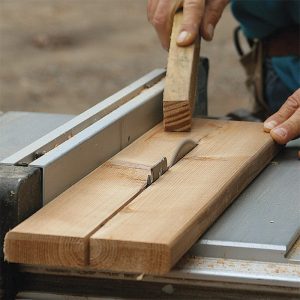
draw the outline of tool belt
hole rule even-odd
[[[300,27],[290,27],[280,30],[268,37],[263,40],[262,41],[264,52],[266,57],[281,56],[300,56]]]
[[[240,38],[241,27],[237,27],[234,32],[234,43],[237,51],[240,56],[240,61],[244,68],[247,76],[246,85],[248,89],[254,97],[253,106],[252,110],[256,115],[262,119],[265,119],[269,114],[269,110],[265,99],[264,86],[264,62],[266,58],[270,58],[274,56],[300,56],[300,28],[295,26],[293,27],[286,27],[261,40],[256,40],[246,39],[250,47],[250,52],[245,53],[241,47]]]

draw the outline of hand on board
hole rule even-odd
[[[272,137],[277,143],[281,144],[285,144],[296,137],[300,136],[300,88],[294,92],[286,101],[279,110],[279,111],[274,114],[267,119],[264,123],[264,130],[270,133]]]
[[[172,29],[173,18],[178,8],[183,7],[183,23],[179,34],[177,38],[177,44],[180,46],[187,46],[193,43],[199,31],[203,38],[208,41],[212,40],[215,27],[221,17],[223,11],[230,0],[156,0],[148,0],[148,7],[147,9],[149,22],[153,25],[158,35],[162,45],[165,49],[169,49],[171,31]]]

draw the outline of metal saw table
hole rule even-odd
[[[2,250],[1,255],[0,285],[3,297],[13,299],[15,292],[20,299],[68,299],[66,295],[100,297],[139,298],[222,299],[240,298],[253,299],[272,297],[279,299],[300,299],[300,163],[297,159],[297,152],[300,148],[300,138],[290,143],[248,187],[166,276],[150,276],[139,274],[125,274],[101,272],[89,270],[63,269],[38,266],[4,264]],[[161,105],[164,70],[156,70],[80,115],[76,117],[67,115],[15,112],[0,114],[0,183],[1,247],[6,232],[88,173],[109,157],[119,151],[160,121],[162,117]],[[82,171],[81,164],[74,164],[79,153],[84,154],[88,150],[90,154],[85,162],[86,168]],[[110,146],[105,148],[101,157],[95,155],[100,144],[110,136]],[[200,113],[205,114],[206,104],[200,103],[197,108]],[[112,137],[112,131],[116,137]]]

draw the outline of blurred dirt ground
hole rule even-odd
[[[78,114],[155,68],[165,67],[167,55],[161,48],[155,33],[146,18],[146,0],[26,0],[0,0],[0,111],[11,111],[11,110]],[[245,76],[240,66],[232,41],[232,31],[236,24],[228,6],[216,31],[214,41],[210,43],[202,42],[201,55],[210,58],[209,97],[209,114],[214,115],[222,115],[236,108],[248,106],[248,95],[244,86]]]

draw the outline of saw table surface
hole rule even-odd
[[[70,115],[58,114],[38,113],[22,112],[9,112],[4,114],[0,113],[0,161],[21,149],[25,147],[44,135],[73,118],[74,116]]]

